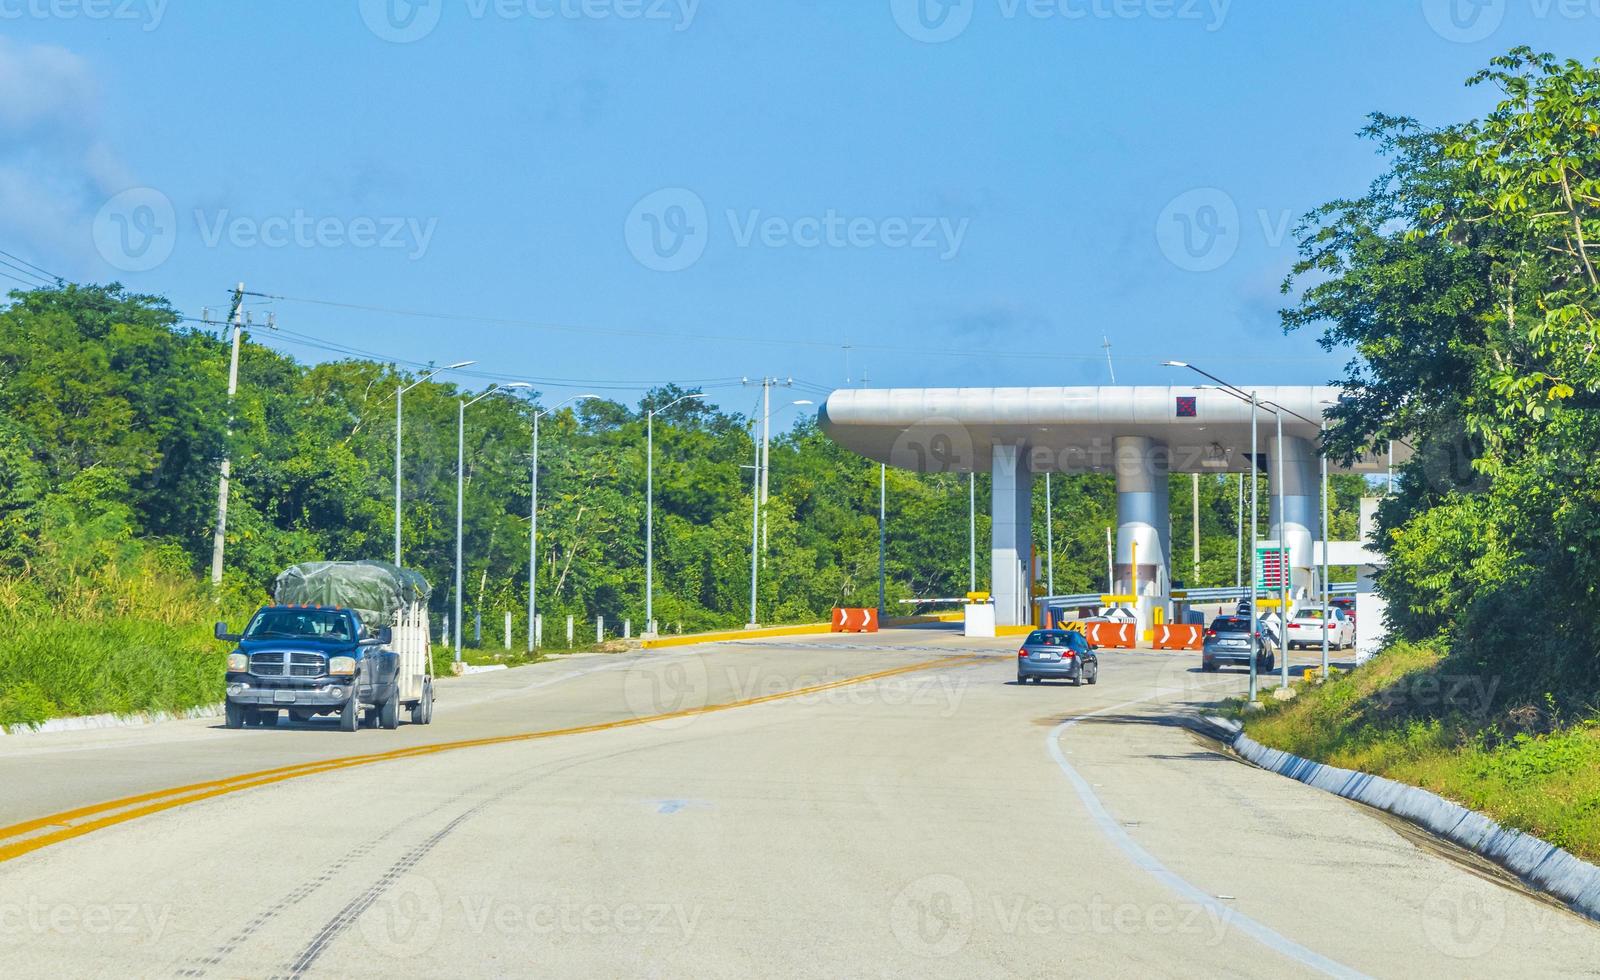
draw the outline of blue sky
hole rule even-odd
[[[414,361],[476,359],[491,373],[535,379],[551,397],[593,388],[627,399],[649,384],[778,375],[822,385],[973,385],[1105,383],[1102,338],[1110,337],[1119,383],[1175,382],[1159,360],[1188,359],[1247,383],[1315,383],[1335,377],[1343,360],[1278,328],[1279,284],[1292,261],[1294,217],[1329,197],[1362,190],[1379,163],[1355,132],[1374,109],[1444,122],[1482,113],[1491,93],[1461,87],[1465,77],[1514,43],[1590,58],[1600,37],[1600,0],[949,0],[326,0],[276,4],[146,0],[0,0],[0,249],[70,279],[110,281],[169,296],[186,313],[224,308],[231,283],[282,296],[470,318],[437,319],[286,300],[252,305],[258,323],[270,309],[284,332],[261,339],[307,358],[330,357],[303,336]],[[716,389],[727,407],[748,410],[748,393]]]

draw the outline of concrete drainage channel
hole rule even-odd
[[[1244,734],[1238,722],[1213,716],[1195,720],[1202,733],[1214,737],[1248,763],[1399,818],[1504,868],[1526,885],[1553,898],[1589,920],[1600,921],[1600,868],[1532,835],[1509,829],[1484,815],[1447,801],[1432,792],[1382,777],[1327,765],[1264,746]]]

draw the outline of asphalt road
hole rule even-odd
[[[1600,930],[1362,808],[1229,759],[1178,722],[1187,711],[1245,686],[1243,674],[1199,674],[1194,654],[1106,653],[1098,686],[1016,686],[1009,641],[969,641],[937,631],[897,631],[864,638],[809,637],[587,658],[448,681],[433,726],[341,734],[321,725],[229,732],[206,720],[116,731],[0,738],[0,977],[468,976],[865,977],[1304,975],[1437,976],[1590,975],[1600,963]]]

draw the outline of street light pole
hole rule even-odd
[[[881,618],[886,614],[886,464],[880,464],[880,493],[879,540],[878,610]]]
[[[1243,574],[1244,508],[1244,476],[1242,473],[1239,478],[1237,511],[1236,574],[1236,589],[1242,590]]]
[[[1329,577],[1329,492],[1327,456],[1324,450],[1321,461],[1321,511],[1322,553],[1321,571],[1323,619],[1322,656],[1322,676],[1326,680],[1329,670],[1329,648],[1328,637],[1329,625],[1332,621],[1331,595]],[[1326,443],[1326,423],[1323,424],[1321,441],[1325,450]]]
[[[1289,650],[1287,636],[1289,617],[1289,570],[1286,543],[1288,520],[1286,508],[1286,489],[1284,483],[1284,462],[1285,450],[1283,434],[1283,412],[1276,412],[1277,429],[1277,440],[1276,465],[1279,513],[1278,560],[1280,582],[1279,629],[1280,635],[1281,687],[1289,688]]]
[[[752,438],[755,449],[752,490],[752,504],[753,508],[751,558],[750,595],[750,613],[748,628],[755,629],[757,624],[758,572],[760,509],[761,463],[761,444],[752,429]]]
[[[1259,640],[1259,617],[1256,599],[1258,594],[1257,584],[1260,576],[1259,555],[1256,537],[1259,525],[1257,468],[1258,464],[1258,416],[1259,402],[1256,392],[1252,391],[1250,395],[1251,409],[1251,453],[1250,457],[1251,477],[1251,524],[1252,586],[1250,592],[1250,632],[1252,640],[1252,651],[1249,676],[1249,700],[1254,703],[1258,698],[1258,671],[1257,656]]]
[[[667,410],[685,400],[707,398],[705,394],[696,393],[682,396],[660,409],[653,409],[647,412],[647,524],[646,533],[647,541],[646,558],[646,606],[645,627],[647,634],[654,635],[657,633],[653,613],[653,419],[658,412]]]
[[[542,417],[555,411],[569,403],[599,397],[591,392],[570,397],[542,412],[535,410],[533,420],[533,433],[531,470],[528,607],[527,650],[532,653],[535,646],[536,615],[537,533],[539,459],[539,423]]]
[[[1046,474],[1046,521],[1047,555],[1046,565],[1047,575],[1047,593],[1051,596],[1055,596],[1053,569],[1053,514],[1052,510],[1053,500],[1051,474],[1048,470]]]
[[[452,618],[454,654],[454,659],[458,664],[462,659],[461,631],[462,599],[463,523],[464,481],[464,418],[466,402],[458,400],[458,451],[457,484],[456,533],[453,589],[454,609]]]
[[[1250,592],[1251,634],[1253,643],[1259,630],[1258,589],[1261,573],[1257,534],[1259,524],[1258,481],[1257,475],[1259,443],[1258,430],[1258,413],[1263,404],[1255,390],[1248,393],[1212,374],[1185,362],[1166,361],[1163,366],[1189,369],[1217,383],[1222,391],[1242,401],[1248,400],[1251,406],[1251,452],[1250,457],[1251,497],[1251,554],[1252,583]],[[1278,645],[1283,660],[1282,675],[1284,687],[1288,687],[1287,627],[1287,569],[1283,560],[1283,533],[1287,516],[1284,504],[1282,415],[1289,410],[1275,403],[1269,403],[1277,421],[1278,443],[1277,457],[1280,522],[1279,549],[1280,599],[1281,604]],[[1250,662],[1249,698],[1253,702],[1257,699],[1258,687],[1256,658],[1253,653]]]
[[[975,469],[969,476],[969,576],[970,580],[969,591],[976,593],[976,530],[975,507]]]
[[[462,659],[462,631],[461,627],[462,607],[464,480],[464,421],[466,409],[492,395],[503,391],[532,388],[529,384],[522,382],[512,382],[492,386],[482,394],[470,400],[458,399],[458,438],[456,538],[454,578],[454,611],[452,623],[454,634],[454,659],[458,664]]]
[[[463,361],[430,371],[410,384],[397,387],[396,398],[395,454],[394,465],[394,564],[399,567],[402,563],[402,446],[403,398],[405,393],[446,371],[461,369],[473,365],[476,361]]]

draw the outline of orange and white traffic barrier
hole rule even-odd
[[[1173,624],[1153,627],[1152,634],[1153,648],[1157,650],[1179,650],[1198,651],[1202,649],[1205,629],[1200,625],[1188,624]]]
[[[1134,649],[1136,645],[1136,629],[1134,623],[1095,622],[1083,624],[1083,632],[1088,642],[1095,647],[1110,649]]]
[[[831,633],[875,633],[879,631],[879,621],[878,610],[867,608],[837,608],[833,609]]]

